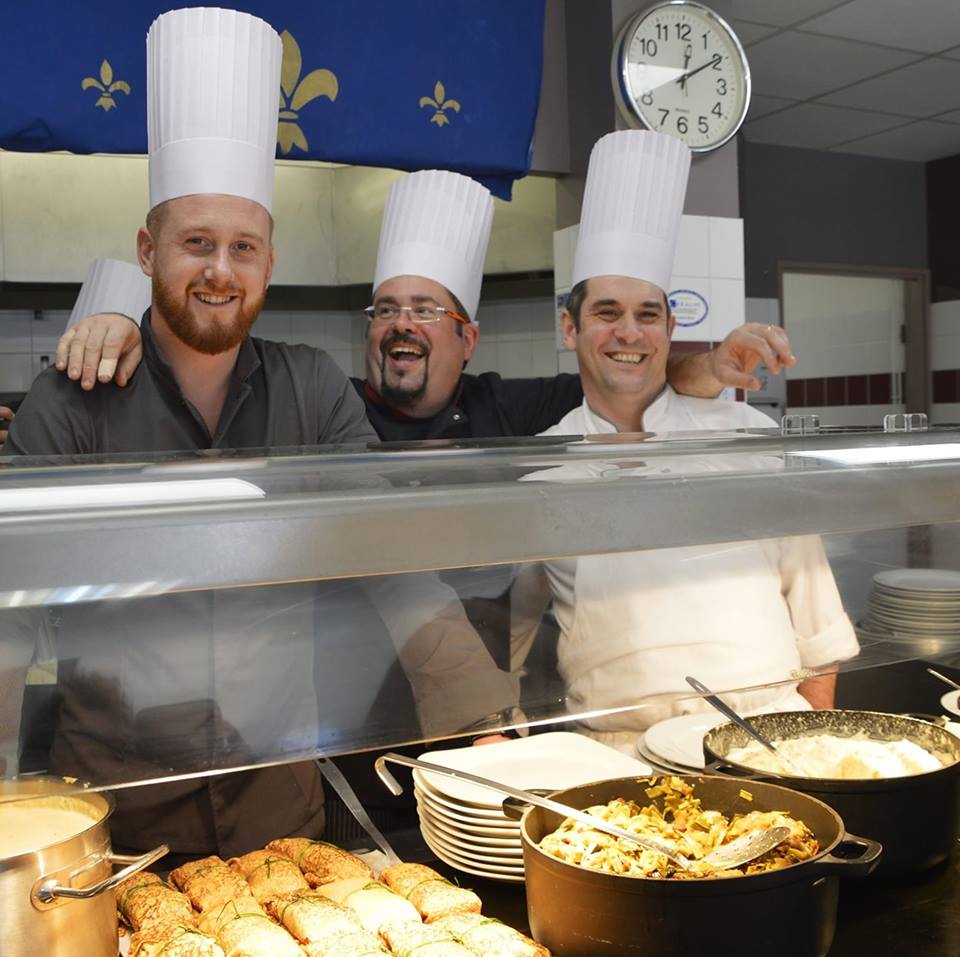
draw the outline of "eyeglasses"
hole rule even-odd
[[[423,304],[415,306],[401,306],[391,303],[382,303],[366,307],[363,311],[370,322],[384,323],[396,321],[403,312],[408,312],[411,322],[422,325],[438,322],[445,316],[449,316],[456,321],[465,324],[470,323],[467,318],[454,311],[441,306],[435,306]]]

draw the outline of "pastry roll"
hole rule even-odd
[[[198,918],[197,925],[200,930],[214,937],[218,935],[224,923],[234,918],[242,915],[255,914],[263,915],[266,913],[248,889],[245,893],[231,899],[216,907],[208,909]]]
[[[141,872],[130,877],[116,888],[117,907],[125,923],[136,932],[153,923],[194,925],[196,916],[187,897],[166,883],[158,876],[150,872]]]
[[[235,897],[240,897],[250,893],[249,887],[240,875],[229,868],[223,860],[216,856],[212,856],[184,864],[170,873],[170,878],[174,885],[188,897],[195,908],[201,912],[221,907],[225,903]]]
[[[308,957],[385,957],[389,957],[389,953],[374,939],[372,946],[369,935],[364,934],[356,936],[347,935],[335,942],[322,944],[312,943],[303,944],[303,948]]]
[[[289,933],[264,914],[242,914],[224,921],[216,939],[223,949],[225,957],[304,957],[303,951]]]
[[[448,932],[473,953],[482,957],[550,957],[549,950],[521,933],[497,920],[474,913],[457,913],[440,919],[431,926]]]
[[[239,873],[249,885],[254,897],[262,904],[268,899],[282,895],[308,889],[309,886],[298,866],[289,858],[266,850],[258,850],[230,860],[227,864]]]
[[[400,863],[387,868],[381,872],[380,879],[397,893],[411,902],[421,915],[424,921],[429,923],[452,913],[469,912],[480,913],[481,902],[478,896],[470,890],[456,886],[429,867],[420,864]]]
[[[350,909],[329,899],[318,892],[309,891],[286,895],[270,901],[268,907],[272,915],[301,942],[316,945],[313,949],[319,954],[335,947],[346,938],[367,951],[375,952],[380,947],[378,938],[364,928],[357,915]]]
[[[133,935],[130,946],[129,957],[224,957],[224,951],[214,939],[187,925],[170,922],[156,922],[150,924]]]
[[[362,878],[349,878],[321,885],[317,890],[325,896],[352,909],[370,932],[377,933],[382,924],[392,921],[420,921],[420,915],[416,908],[407,900],[394,892],[383,883]]]
[[[334,845],[320,841],[315,841],[305,838],[287,838],[272,841],[267,846],[267,850],[283,855],[295,862],[311,885],[315,886],[335,880],[353,877],[373,878],[373,870],[356,856]]]
[[[391,922],[381,928],[380,935],[396,957],[474,957],[473,952],[465,948],[453,938],[451,934],[432,925],[412,922]]]

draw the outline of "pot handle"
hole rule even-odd
[[[141,871],[155,862],[168,853],[168,845],[162,844],[141,856],[129,856],[109,853],[98,857],[92,862],[80,869],[73,868],[72,876],[105,861],[115,864],[125,865],[123,869],[96,884],[87,887],[77,888],[60,884],[57,876],[41,877],[34,885],[31,891],[31,902],[37,910],[47,910],[69,900],[86,900],[112,890],[129,877]]]
[[[503,800],[501,807],[504,816],[510,820],[519,821],[523,815],[531,806],[515,797],[509,796]]]
[[[758,781],[762,782],[772,776],[777,777],[773,772],[765,776],[760,772],[751,773],[726,764],[722,759],[713,759],[705,764],[703,773],[710,774],[718,774],[736,778],[747,781]]]
[[[814,863],[818,871],[825,874],[834,874],[851,877],[864,877],[870,874],[878,865],[882,852],[882,844],[871,839],[861,837],[845,832],[833,850]]]

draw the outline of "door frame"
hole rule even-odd
[[[921,268],[857,265],[786,260],[778,262],[778,297],[782,326],[784,322],[783,276],[785,272],[899,279],[905,281],[905,300],[904,305],[905,327],[904,405],[907,413],[930,413],[932,390],[929,361],[930,270]]]

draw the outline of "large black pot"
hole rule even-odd
[[[784,739],[816,733],[852,734],[861,731],[881,740],[909,739],[920,746],[952,758],[952,763],[940,770],[905,777],[861,780],[844,780],[779,776],[728,761],[726,756],[731,750],[753,743],[747,734],[734,724],[724,724],[705,734],[703,745],[708,771],[767,781],[775,781],[822,800],[834,808],[853,832],[868,834],[883,844],[884,854],[875,876],[885,879],[910,875],[927,869],[947,859],[960,833],[960,739],[944,729],[912,717],[864,711],[827,710],[774,713],[754,716],[749,720],[769,739]]]
[[[827,953],[835,932],[839,874],[865,875],[874,867],[882,849],[876,842],[848,835],[838,815],[820,801],[779,786],[760,783],[748,785],[731,777],[693,776],[682,778],[692,784],[704,807],[730,814],[761,810],[781,810],[808,824],[820,843],[821,852],[811,860],[773,872],[736,878],[695,880],[667,880],[617,876],[561,861],[540,850],[536,842],[559,826],[563,817],[537,807],[525,810],[521,823],[529,922],[533,935],[557,957],[624,957],[631,954],[662,957],[687,957],[691,954],[735,953],[740,957],[820,957]],[[604,803],[618,797],[648,805],[649,779],[621,778],[567,789],[550,795],[555,799],[578,809]],[[742,794],[749,789],[752,801]]]

